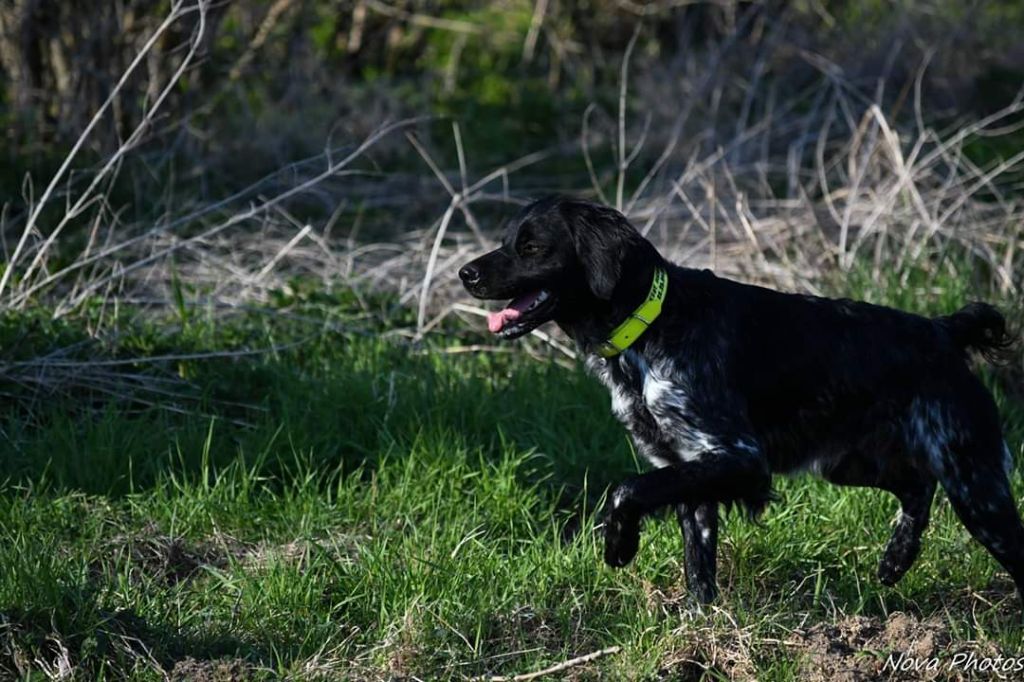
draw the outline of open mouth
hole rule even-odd
[[[488,328],[490,332],[505,339],[514,339],[529,332],[541,324],[549,320],[555,304],[555,298],[548,290],[540,289],[518,297],[509,302],[505,308],[500,311],[488,314]]]

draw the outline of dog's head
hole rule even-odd
[[[549,320],[572,320],[595,306],[612,300],[625,270],[638,266],[637,276],[649,278],[649,268],[659,257],[654,249],[617,210],[588,202],[561,197],[551,197],[530,204],[508,225],[499,248],[472,261],[461,268],[459,275],[469,293],[480,299],[512,299],[505,308],[488,316],[488,330],[506,339],[518,338]]]

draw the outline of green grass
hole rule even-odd
[[[306,339],[299,345],[261,356],[183,362],[178,369],[196,387],[192,416],[95,400],[86,389],[36,402],[7,399],[0,427],[0,675],[43,678],[43,666],[65,656],[79,679],[158,679],[185,660],[213,678],[378,679],[408,675],[431,680],[527,672],[612,645],[622,651],[572,670],[583,678],[698,679],[704,665],[709,679],[798,680],[815,649],[808,630],[862,615],[879,623],[898,610],[936,621],[955,652],[969,639],[1012,654],[1024,645],[1009,580],[961,527],[940,494],[920,562],[894,590],[881,587],[873,575],[897,504],[881,492],[838,488],[803,477],[777,480],[780,498],[756,525],[729,515],[722,532],[720,578],[722,596],[717,608],[698,611],[685,599],[680,533],[668,517],[647,522],[639,558],[622,572],[603,566],[599,540],[587,531],[564,541],[566,526],[589,527],[606,488],[638,467],[625,433],[610,416],[606,393],[580,371],[514,354],[443,354],[442,348],[472,340],[462,330],[415,347],[369,322],[357,334],[331,331],[331,323],[357,320],[321,301],[301,311],[320,321],[314,327],[277,314],[219,320],[199,313],[160,329],[126,318],[120,343],[89,351],[105,354],[248,347]],[[75,321],[58,327],[19,315],[0,326],[5,348],[19,335],[21,349],[77,339]],[[989,376],[1002,404],[1014,453],[1024,444],[1024,405],[1006,397],[996,376]],[[230,401],[251,403],[260,409],[227,406]]]

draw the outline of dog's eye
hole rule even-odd
[[[537,255],[540,251],[540,245],[535,242],[526,242],[525,244],[521,245],[519,250],[522,255],[528,256]]]

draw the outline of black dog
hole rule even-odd
[[[471,294],[482,299],[515,299],[488,320],[489,331],[510,340],[553,319],[585,352],[588,366],[612,392],[612,411],[628,427],[638,450],[656,469],[623,482],[611,494],[605,514],[605,562],[617,567],[626,565],[638,551],[641,519],[658,509],[673,504],[684,536],[688,588],[702,602],[715,598],[716,546],[719,503],[739,503],[755,516],[771,498],[771,474],[809,470],[839,485],[872,486],[894,493],[902,510],[877,572],[882,583],[894,585],[915,562],[938,480],[966,528],[1010,574],[1024,595],[1024,531],[1006,478],[1012,461],[991,395],[968,368],[967,348],[991,355],[1006,348],[1011,340],[998,310],[976,302],[949,316],[932,319],[861,302],[782,293],[670,264],[617,211],[580,200],[554,197],[529,205],[508,228],[501,247],[465,265],[458,274]],[[652,316],[642,302],[662,298],[660,315],[617,335],[612,331],[632,316]]]

